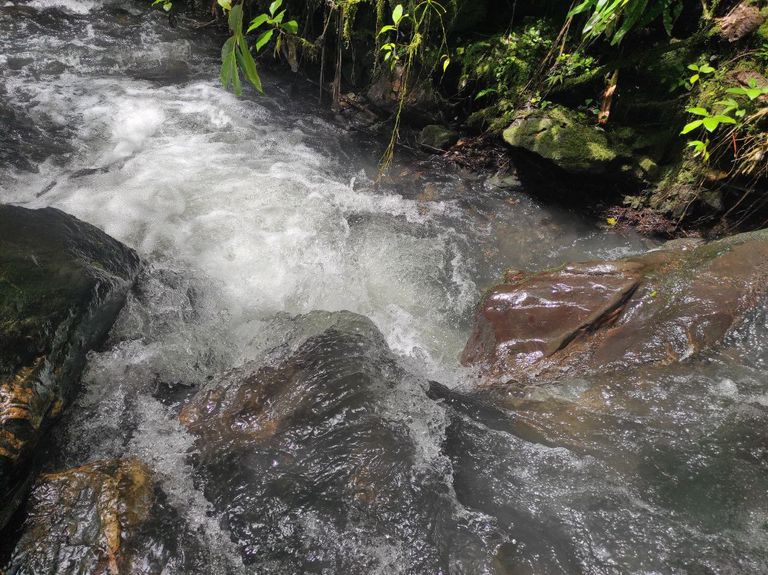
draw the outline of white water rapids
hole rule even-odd
[[[501,199],[489,194],[482,180],[463,181],[459,174],[443,177],[417,174],[415,166],[395,166],[407,183],[404,194],[372,190],[378,149],[366,149],[349,133],[319,115],[308,96],[291,96],[285,82],[267,80],[267,96],[238,99],[218,86],[210,39],[199,39],[207,50],[194,47],[194,35],[169,29],[160,14],[138,25],[128,13],[109,22],[63,17],[51,9],[55,23],[46,35],[29,35],[26,42],[4,51],[6,60],[31,62],[4,78],[8,96],[35,124],[57,131],[72,149],[37,166],[39,174],[7,174],[3,200],[31,207],[52,205],[94,224],[130,246],[149,261],[204,275],[220,288],[216,306],[230,314],[233,332],[250,320],[265,320],[280,312],[295,314],[317,309],[354,311],[372,318],[395,350],[422,358],[434,365],[453,364],[466,339],[466,321],[482,289],[506,267],[558,264],[570,258],[626,254],[643,246],[616,235],[597,234],[567,217],[545,212],[520,193]],[[71,14],[97,13],[96,2],[33,2],[27,6],[59,6]],[[417,196],[429,186],[439,192],[434,201],[417,201]],[[37,72],[60,62],[65,68],[55,76]],[[465,205],[475,202],[485,211],[477,216]],[[184,81],[175,81],[173,70],[184,70]],[[139,4],[128,4],[133,14],[145,9]],[[157,82],[134,78],[155,74]],[[435,165],[434,172],[446,172],[446,166]]]

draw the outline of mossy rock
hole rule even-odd
[[[0,204],[0,502],[0,528],[4,525],[22,495],[28,474],[27,464],[48,425],[71,399],[85,362],[85,354],[105,337],[122,306],[140,265],[139,257],[131,250],[94,227],[55,209],[33,210]]]
[[[530,110],[519,113],[512,123],[503,133],[504,140],[511,146],[532,152],[552,162],[567,172],[593,174],[601,174],[606,172],[613,161],[627,153],[622,146],[617,146],[611,143],[606,133],[602,129],[588,125],[585,118],[577,112],[561,106],[556,106],[543,110]]]
[[[424,127],[417,138],[419,145],[431,150],[444,150],[454,144],[458,139],[458,133],[444,126],[436,124],[431,124]]]

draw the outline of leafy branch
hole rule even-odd
[[[243,3],[232,5],[231,0],[217,0],[218,4],[228,16],[228,24],[231,34],[222,47],[221,60],[220,81],[226,90],[231,86],[238,97],[242,94],[242,83],[240,77],[241,71],[247,80],[259,93],[263,93],[263,88],[256,64],[247,41],[245,34],[258,30],[264,26],[268,27],[258,35],[253,47],[257,52],[261,52],[277,33],[275,48],[276,54],[280,49],[284,36],[294,38],[298,32],[298,24],[296,20],[285,21],[286,10],[280,10],[284,0],[275,0],[270,4],[268,12],[261,14],[253,19],[245,33],[243,31]]]

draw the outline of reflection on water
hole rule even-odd
[[[568,214],[542,208],[519,189],[504,189],[436,162],[403,158],[379,190],[372,183],[379,147],[332,124],[297,78],[266,78],[267,97],[237,99],[216,86],[217,39],[185,28],[169,29],[163,16],[138,3],[76,0],[9,2],[0,7],[1,117],[11,128],[0,135],[2,202],[58,207],[100,227],[137,250],[149,264],[103,349],[91,354],[82,394],[62,423],[54,469],[112,457],[137,457],[151,467],[159,501],[134,551],[136,573],[765,573],[768,569],[765,347],[766,316],[759,314],[718,353],[673,368],[539,386],[513,396],[465,395],[473,378],[456,367],[475,305],[484,290],[507,268],[539,269],[572,260],[622,257],[651,247],[640,239],[597,231]]]

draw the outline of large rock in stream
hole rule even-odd
[[[467,524],[467,514],[458,517],[448,480],[450,472],[441,453],[445,411],[426,397],[427,383],[406,373],[397,363],[381,334],[368,319],[348,312],[314,312],[297,320],[296,331],[268,362],[248,364],[212,381],[182,410],[181,421],[198,437],[196,463],[208,498],[223,519],[246,564],[257,562],[266,573],[447,573],[460,557],[467,572],[487,572],[493,554]]]
[[[98,229],[58,210],[50,208],[35,210],[0,204],[0,528],[5,525],[25,492],[30,477],[29,464],[45,430],[71,398],[84,365],[86,352],[98,344],[107,333],[123,304],[140,264],[139,259],[134,252]]]
[[[491,289],[484,298],[478,311],[474,331],[463,353],[462,363],[481,365],[490,377],[505,380],[556,379],[565,374],[583,374],[621,370],[641,365],[657,365],[678,362],[719,343],[768,292],[768,229],[735,236],[696,247],[679,245],[620,260],[570,264],[558,269],[534,273],[508,272],[505,282]]]

